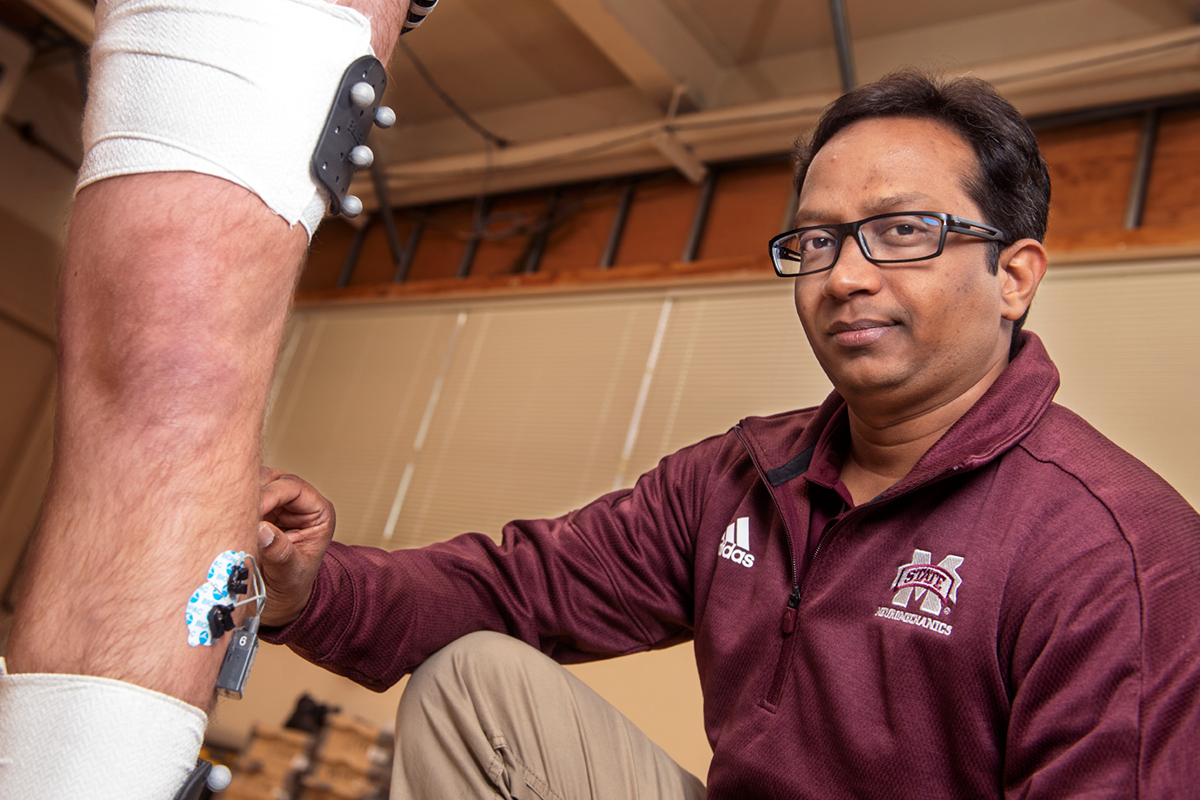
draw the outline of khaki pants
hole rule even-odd
[[[661,798],[704,800],[706,792],[701,781],[683,769],[612,706],[554,661],[515,639],[495,632],[468,635],[433,655],[413,674],[400,702],[391,799],[454,800],[461,798],[518,798],[522,800],[627,800]]]

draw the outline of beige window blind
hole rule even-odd
[[[808,349],[793,310],[789,285],[775,285],[671,293],[653,292],[434,306],[300,311],[281,361],[267,434],[267,461],[309,479],[338,505],[339,540],[391,548],[424,544],[470,529],[495,534],[508,519],[564,513],[617,486],[629,485],[664,454],[711,434],[723,432],[743,416],[818,403],[830,389]]]
[[[1195,507],[1200,507],[1200,470],[1196,466],[1196,455],[1200,450],[1200,260],[1192,258],[1141,263],[1051,269],[1036,298],[1027,326],[1043,338],[1063,377],[1057,400],[1088,420],[1093,426],[1164,476]]]

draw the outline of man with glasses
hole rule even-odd
[[[332,536],[332,509],[314,490],[293,476],[266,474],[264,525],[267,580],[294,587],[271,599],[272,637],[314,661],[380,690],[418,666],[400,707],[394,797],[704,797],[705,788],[557,665],[694,641],[713,756],[706,789],[712,798],[887,797],[1183,797],[1200,785],[1200,516],[1160,478],[1053,401],[1059,375],[1038,338],[1020,330],[1048,262],[1043,244],[1051,185],[1033,133],[1015,110],[983,82],[901,73],[849,93],[830,106],[797,154],[798,226],[769,243],[776,271],[794,279],[799,322],[835,390],[820,407],[743,421],[729,431],[667,457],[636,483],[559,519],[510,522],[501,545],[473,534],[420,550],[389,553],[333,543],[322,560],[312,555],[312,539]]]

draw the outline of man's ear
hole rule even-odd
[[[1014,322],[1022,317],[1029,307],[1040,283],[1046,272],[1048,263],[1047,253],[1043,245],[1035,239],[1021,239],[1001,251],[999,259],[999,273],[1003,280],[1001,289],[1002,317]]]

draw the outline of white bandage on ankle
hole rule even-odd
[[[50,674],[7,674],[0,658],[0,796],[8,800],[41,800],[45,798],[82,798],[112,800],[166,800],[174,796],[195,767],[207,721],[203,711],[170,696],[116,680],[86,676]]]
[[[324,213],[327,200],[310,173],[310,162],[344,70],[357,58],[371,53],[369,20],[355,10],[320,0],[112,0],[96,9],[97,38],[92,49],[92,70],[83,130],[85,156],[75,191],[104,178],[146,172],[185,171],[209,174],[234,182],[257,194],[269,208],[292,224],[302,221],[311,238]]]

